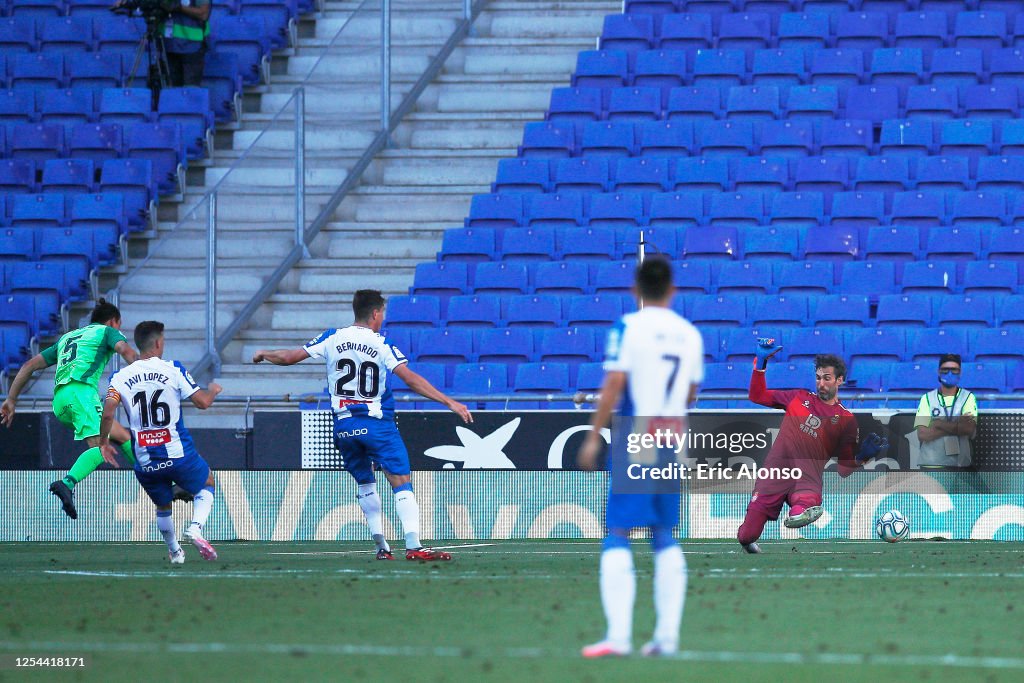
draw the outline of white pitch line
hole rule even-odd
[[[528,647],[486,649],[449,646],[390,646],[343,644],[283,643],[225,643],[221,642],[191,643],[139,642],[0,641],[0,651],[45,651],[107,653],[123,652],[149,654],[225,654],[292,655],[297,654],[336,656],[389,656],[453,658],[481,657],[516,659],[579,659],[579,653],[573,650]],[[664,659],[719,663],[803,665],[941,667],[1024,670],[1024,659],[1011,657],[944,655],[899,655],[843,653],[756,652],[684,650]]]
[[[373,549],[365,549],[361,550],[329,551],[300,551],[278,552],[269,552],[268,555],[299,556],[305,555],[310,556],[344,555],[359,554],[373,554],[377,551]],[[430,546],[431,548],[444,550],[496,546],[501,544],[495,543],[480,543],[478,544],[469,544],[442,546]]]

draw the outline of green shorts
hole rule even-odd
[[[102,412],[102,405],[96,388],[80,382],[70,382],[56,388],[53,400],[53,412],[60,422],[74,430],[76,440],[81,440],[99,435]]]

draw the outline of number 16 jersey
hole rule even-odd
[[[359,416],[390,420],[394,419],[394,403],[391,386],[390,375],[396,368],[408,361],[401,351],[386,342],[385,338],[368,328],[354,325],[341,329],[328,329],[304,345],[305,351],[313,358],[323,358],[327,366],[328,391],[331,395],[331,406],[337,419]]]
[[[180,362],[153,357],[137,361],[115,373],[111,379],[107,397],[119,400],[127,415],[132,436],[135,456],[140,465],[147,465],[152,458],[161,459],[198,456],[190,434],[184,424],[181,411],[181,402],[191,397],[200,387]]]

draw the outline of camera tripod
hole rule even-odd
[[[144,18],[146,23],[146,33],[140,40],[135,52],[127,84],[127,88],[132,86],[144,53],[147,58],[148,66],[146,84],[152,93],[153,100],[152,107],[156,110],[160,91],[169,85],[171,81],[167,55],[163,39],[158,30],[163,21],[159,17],[147,14]]]

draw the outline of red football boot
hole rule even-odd
[[[430,548],[421,547],[419,548],[406,550],[406,560],[431,561],[448,561],[452,559],[451,554],[447,552]]]

